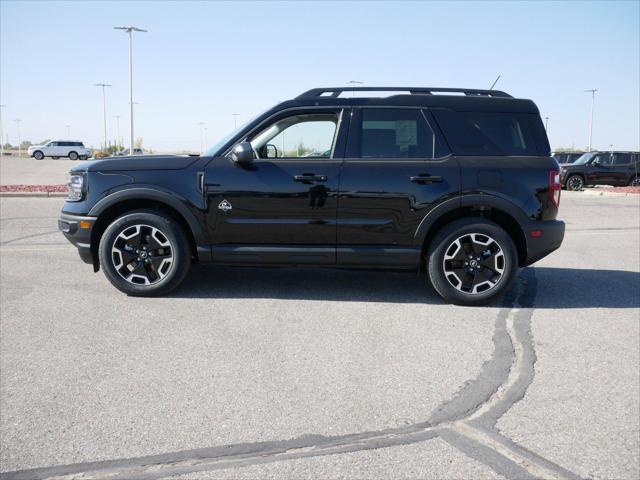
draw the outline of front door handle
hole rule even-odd
[[[311,173],[305,173],[300,175],[296,175],[293,177],[294,181],[299,182],[306,183],[323,182],[327,182],[327,176],[323,175],[318,175]]]
[[[423,184],[434,183],[439,183],[443,181],[442,176],[433,176],[429,174],[420,174],[418,175],[409,177],[409,180],[413,183]]]

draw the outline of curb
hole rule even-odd
[[[39,198],[62,197],[67,197],[67,192],[0,192],[0,197],[7,198],[7,197],[20,198]]]
[[[581,193],[594,196],[612,197],[616,197],[639,196],[640,199],[640,195],[636,193],[622,192],[616,192],[596,190],[582,190]]]

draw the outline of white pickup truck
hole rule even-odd
[[[92,155],[92,151],[84,146],[83,142],[73,141],[67,141],[60,140],[56,141],[51,141],[43,145],[30,146],[28,149],[28,155],[38,160],[41,160],[45,157],[58,158],[63,157],[67,157],[71,160],[75,160],[80,159],[85,160]]]

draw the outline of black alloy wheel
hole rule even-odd
[[[567,179],[566,183],[566,187],[568,190],[575,191],[579,191],[583,189],[584,185],[584,181],[581,175],[572,175]]]

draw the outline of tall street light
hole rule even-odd
[[[134,109],[133,92],[133,78],[132,55],[132,32],[146,32],[148,31],[132,26],[125,26],[121,27],[114,27],[114,29],[119,29],[127,32],[129,36],[129,81],[130,113],[130,150],[129,155],[133,155],[134,147],[134,120],[133,113]]]
[[[16,123],[17,128],[18,142],[19,158],[21,158],[22,157],[21,146],[22,141],[21,143],[20,125],[21,119],[14,119],[14,120]]]
[[[4,156],[4,142],[3,134],[2,113],[2,108],[4,108],[7,106],[2,104],[1,106],[0,104],[0,158]]]
[[[200,153],[202,156],[204,149],[203,145],[204,127],[204,122],[199,122],[198,124],[200,127]]]
[[[104,83],[98,83],[93,86],[97,86],[102,88],[103,100],[103,119],[104,135],[104,139],[103,150],[106,150],[107,146],[107,133],[106,110],[106,100],[105,87],[111,87],[112,85]]]
[[[591,89],[589,90],[585,90],[585,93],[590,92],[592,93],[592,98],[591,111],[589,127],[589,138],[588,151],[591,152],[592,150],[592,141],[593,121],[594,109],[595,97],[595,93],[599,90],[595,89]]]
[[[545,117],[545,131],[548,131],[548,123],[549,117],[547,117],[549,116]]]
[[[115,118],[117,123],[116,130],[117,135],[116,138],[116,144],[117,148],[120,148],[120,132],[119,123],[120,115],[114,115],[113,118]]]
[[[365,82],[355,80],[351,80],[346,83],[349,84],[352,86],[354,86],[359,85],[364,83]],[[352,97],[355,97],[355,91],[352,91]]]

